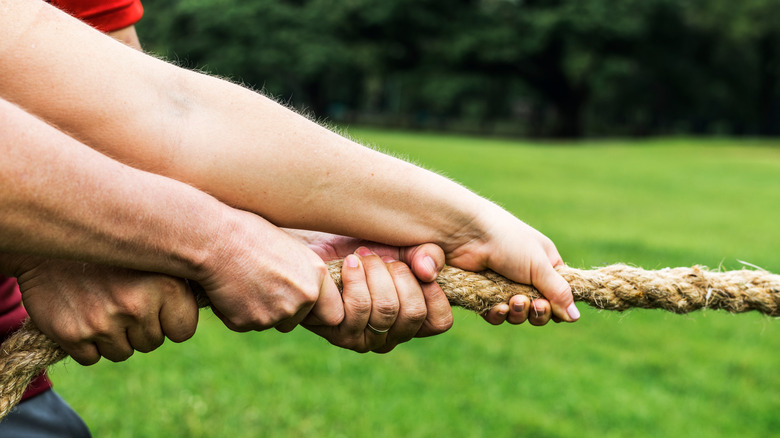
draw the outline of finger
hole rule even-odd
[[[386,343],[397,344],[411,340],[420,329],[427,316],[427,311],[425,299],[419,283],[409,267],[404,263],[386,257],[386,266],[394,284],[399,304],[398,315],[387,338]]]
[[[384,345],[388,330],[393,326],[397,318],[400,306],[394,282],[384,262],[366,248],[359,248],[357,251],[364,269],[372,303],[372,307],[368,322],[370,332],[369,337],[371,349]],[[377,331],[382,333],[375,333]]]
[[[338,326],[344,318],[345,314],[345,310],[343,306],[342,296],[332,279],[326,271],[320,289],[319,298],[314,304],[309,311],[316,317],[325,325]],[[307,308],[307,312],[302,315],[298,321],[299,324],[306,316],[309,312]]]
[[[508,315],[509,311],[509,305],[505,303],[502,303],[495,306],[481,316],[489,323],[495,325],[499,325],[503,323],[506,319]]]
[[[546,324],[550,319],[552,314],[551,309],[550,303],[546,300],[541,299],[537,299],[532,301],[531,306],[528,317],[528,320],[531,325],[537,326],[541,326]]]
[[[70,356],[79,364],[87,366],[97,363],[101,357],[96,345],[92,340],[91,337],[94,332],[75,318],[71,318],[64,320],[58,320],[52,321],[53,325],[47,330],[39,325],[44,333],[53,340]]]
[[[358,256],[351,254],[345,258],[341,268],[341,278],[342,288],[341,297],[344,310],[344,318],[338,326],[338,331],[341,338],[362,336],[371,313],[371,298],[366,281],[366,277]],[[308,326],[324,326],[328,325],[311,313],[302,321]]]
[[[358,337],[363,335],[370,318],[372,310],[372,299],[367,280],[366,274],[360,258],[353,253],[346,257],[342,269],[342,276],[343,290],[342,294],[344,302],[345,316],[341,326],[341,330],[344,336],[351,337]]]
[[[90,342],[88,343],[70,344],[60,341],[59,344],[65,352],[81,365],[86,366],[92,365],[96,363],[100,360],[101,356],[96,345]]]
[[[161,329],[164,335],[174,342],[182,342],[191,338],[196,332],[199,315],[197,302],[193,291],[189,288],[185,282],[182,282],[182,288],[174,290],[163,303],[160,312],[159,318]]]
[[[389,342],[382,346],[371,351],[374,353],[380,354],[384,354],[388,353],[397,347],[398,343],[393,342]]]
[[[146,321],[140,321],[127,327],[127,337],[132,349],[145,353],[152,351],[164,343],[164,335],[159,320],[150,318]]]
[[[345,315],[344,319],[338,327],[332,327],[307,323],[305,327],[311,331],[327,339],[334,345],[363,353],[370,351],[368,342],[379,344],[375,335],[365,332],[372,310],[372,302],[365,272],[360,257],[352,253],[346,257],[342,266],[342,278],[343,290],[342,295],[344,303]]]
[[[126,332],[118,333],[109,336],[102,336],[94,342],[96,343],[99,354],[103,357],[114,362],[119,362],[124,361],[133,355],[134,351],[129,341]]]
[[[308,307],[301,308],[297,313],[290,317],[286,319],[279,321],[274,327],[279,331],[283,333],[287,333],[295,329],[307,316],[311,312],[313,307]]]
[[[445,332],[451,328],[453,323],[453,317],[452,308],[446,296],[439,285],[435,282],[421,284],[427,310],[427,316],[422,326],[415,337],[425,337],[440,334]]]
[[[509,302],[509,312],[506,321],[512,324],[521,324],[527,320],[531,305],[530,300],[527,296],[519,295],[514,295]]]
[[[434,281],[445,264],[445,256],[444,252],[438,245],[431,243],[427,243],[418,246],[403,248],[400,251],[400,260],[409,266],[416,277],[423,282],[430,282]]]
[[[246,332],[250,331],[250,329],[242,327],[232,323],[229,318],[220,311],[215,307],[211,307],[212,312],[221,320],[226,327],[232,331],[237,332]]]
[[[579,311],[574,303],[570,287],[568,283],[553,267],[546,259],[534,264],[534,268],[532,280],[533,284],[551,304],[553,313],[558,317],[567,322],[573,322],[579,319],[580,315]]]

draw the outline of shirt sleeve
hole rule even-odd
[[[80,19],[90,25],[103,32],[108,32],[118,30],[132,25],[139,21],[143,14],[143,8],[140,0],[50,0],[51,4],[59,8]]]

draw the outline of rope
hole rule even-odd
[[[745,270],[722,272],[710,271],[700,266],[649,271],[620,264],[593,270],[582,270],[560,265],[557,270],[570,284],[575,299],[599,309],[622,311],[631,308],[663,309],[675,313],[686,313],[705,308],[725,310],[734,313],[756,311],[771,316],[780,316],[780,276],[764,271]],[[17,404],[30,380],[48,367],[68,356],[55,342],[48,339],[29,319],[20,329],[5,341],[0,349],[0,421]],[[448,266],[443,269],[437,280],[452,305],[482,313],[515,295],[526,295],[533,299],[543,297],[534,288],[513,282],[491,271],[475,273]],[[341,291],[341,260],[328,263],[329,272]],[[206,295],[199,292],[198,301],[202,308],[209,304]]]

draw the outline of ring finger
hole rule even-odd
[[[384,345],[389,331],[396,319],[399,311],[399,303],[393,280],[384,262],[381,258],[365,248],[359,248],[357,252],[360,256],[365,270],[368,287],[371,295],[372,305],[371,311],[367,326],[369,343],[372,350]]]

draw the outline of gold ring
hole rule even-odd
[[[367,323],[367,327],[369,331],[377,335],[379,335],[387,333],[390,329],[390,328],[383,330],[375,329],[377,328],[373,327],[370,323]]]

